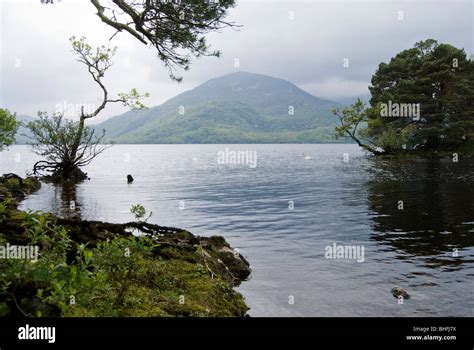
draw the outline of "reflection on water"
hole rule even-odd
[[[239,286],[254,316],[474,316],[474,231],[474,161],[461,159],[456,164],[449,161],[385,160],[367,157],[354,145],[117,145],[103,153],[85,169],[92,179],[72,188],[63,188],[45,184],[40,191],[23,201],[20,207],[54,212],[64,216],[79,215],[86,219],[122,222],[133,220],[130,205],[140,203],[153,212],[150,222],[170,226],[182,227],[200,235],[221,234],[248,258],[253,269],[252,279]],[[0,170],[22,174],[38,159],[23,147],[17,146],[0,153]],[[365,246],[365,262],[325,259],[325,247],[334,243]],[[226,148],[257,151],[257,167],[218,164],[216,154]],[[412,297],[400,306],[390,291],[396,284],[406,289]],[[132,174],[135,180],[131,185],[126,182],[126,174]],[[403,201],[403,210],[399,210],[399,201]],[[17,152],[22,162],[15,162]],[[348,155],[349,162],[344,162],[344,154]],[[295,204],[290,210],[289,201]]]
[[[474,188],[472,181],[474,177],[472,162],[463,161],[459,163],[438,160],[402,162],[373,160],[373,167],[380,176],[379,179],[376,174],[368,184],[369,211],[373,212],[372,216],[374,233],[371,238],[397,252],[397,258],[404,259],[416,258],[427,266],[434,268],[444,266],[454,269],[460,268],[463,263],[474,262],[464,257],[463,250],[474,246]]]
[[[43,183],[39,192],[33,196],[37,199],[37,204],[31,207],[31,208],[27,206],[22,208],[27,208],[35,210],[41,210],[47,212],[52,212],[61,217],[66,218],[81,218],[82,216],[81,212],[82,202],[82,198],[78,198],[77,193],[80,185],[69,183],[56,184],[50,183]],[[25,202],[20,205],[23,206]]]
[[[81,204],[77,197],[77,185],[73,183],[68,182],[63,184],[54,185],[55,189],[60,192],[60,206],[58,212],[58,214],[64,217],[71,218],[77,217],[80,218],[81,216]]]

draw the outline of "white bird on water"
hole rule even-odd
[[[307,156],[304,152],[303,155],[305,160],[310,160],[314,158],[310,156]]]

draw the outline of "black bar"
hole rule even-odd
[[[474,349],[474,318],[387,318],[382,318],[58,318],[54,319],[46,318],[0,319],[0,350],[25,348],[41,346],[45,348],[64,348],[69,345],[93,346],[103,339],[109,344],[123,344],[128,341],[138,344],[142,342],[153,343],[164,337],[174,337],[180,341],[185,341],[187,337],[218,336],[238,337],[243,336],[268,336],[272,337],[291,336],[305,337],[310,336],[320,340],[322,344],[339,344],[343,343],[365,345],[375,344],[386,345],[400,344],[407,348],[421,348]],[[56,327],[55,343],[51,344],[44,340],[18,340],[19,328],[26,325],[38,327]],[[436,336],[456,336],[456,339],[435,339],[408,340],[407,336],[431,337]]]

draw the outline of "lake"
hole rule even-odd
[[[242,283],[238,289],[246,299],[250,316],[474,316],[474,160],[384,160],[367,157],[356,145],[116,145],[95,159],[86,169],[91,179],[74,188],[64,189],[47,184],[20,204],[22,209],[50,211],[63,216],[80,216],[86,219],[119,222],[131,221],[130,206],[140,203],[153,212],[149,222],[183,228],[197,235],[222,235],[249,260],[253,271],[251,279]],[[14,146],[0,154],[0,173],[14,172],[23,176],[39,158],[25,146]],[[395,285],[403,288],[412,296],[401,304],[390,292]],[[333,247],[349,247],[345,255],[328,254]],[[357,248],[358,256],[348,256],[351,247]],[[136,181],[127,184],[126,174],[132,174]]]

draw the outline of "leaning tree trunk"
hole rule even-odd
[[[59,176],[62,180],[71,181],[79,181],[83,180],[87,178],[87,176],[76,164],[77,153],[80,145],[85,126],[85,118],[83,112],[80,117],[78,130],[75,136],[74,142],[71,148],[68,159],[63,159],[61,168]]]
[[[85,118],[83,114],[80,117],[79,123],[79,127],[75,136],[75,139],[73,145],[71,149],[70,157],[73,162],[75,161],[77,155],[77,151],[80,145],[81,140],[84,130],[85,122]]]
[[[361,142],[355,135],[355,133],[352,133],[348,131],[345,132],[360,146],[360,147],[376,156],[380,155],[387,154],[386,152],[381,152],[370,146]]]

